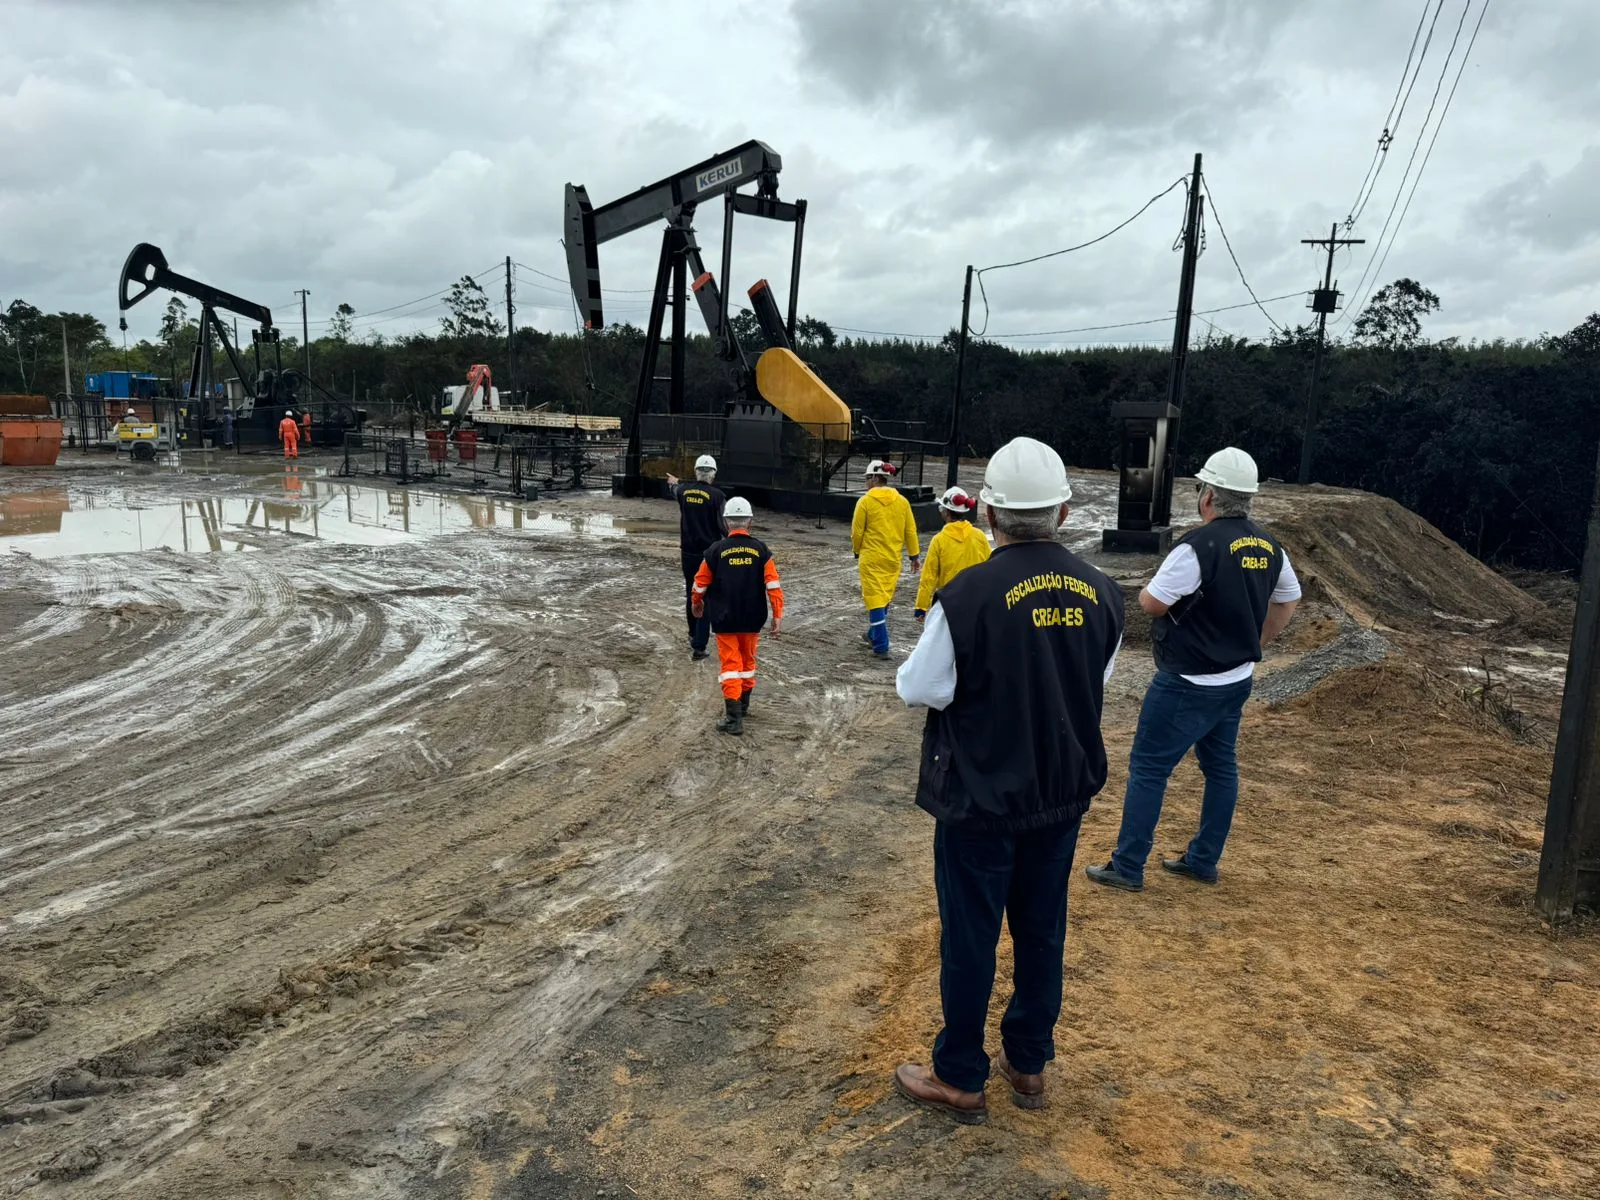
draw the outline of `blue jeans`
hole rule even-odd
[[[871,609],[868,613],[869,621],[869,634],[871,646],[874,651],[880,653],[886,653],[890,647],[887,620],[887,607]]]
[[[991,1069],[984,1039],[1003,915],[1008,923],[1014,948],[1014,990],[1001,1023],[1001,1043],[1012,1066],[1021,1073],[1039,1073],[1054,1056],[1053,1030],[1061,1009],[1068,884],[1081,821],[1018,834],[972,832],[940,821],[934,841],[935,879],[941,925],[941,994],[945,1024],[933,1047],[933,1067],[940,1080],[964,1091],[981,1091]]]
[[[1131,752],[1121,828],[1111,863],[1122,876],[1141,883],[1171,772],[1192,747],[1205,780],[1199,830],[1183,856],[1199,876],[1214,879],[1238,800],[1237,735],[1245,703],[1251,694],[1253,679],[1222,686],[1197,686],[1176,674],[1158,671],[1145,697]]]

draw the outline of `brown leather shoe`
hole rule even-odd
[[[946,1084],[936,1076],[931,1068],[917,1064],[906,1063],[896,1068],[894,1080],[897,1090],[905,1097],[922,1107],[947,1113],[960,1123],[973,1125],[987,1123],[986,1097],[983,1092],[965,1092]]]
[[[1045,1104],[1044,1092],[1045,1087],[1043,1074],[1024,1074],[1016,1071],[1010,1064],[1002,1050],[997,1061],[998,1069],[1010,1084],[1013,1103],[1023,1109],[1041,1109]]]

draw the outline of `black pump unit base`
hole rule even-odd
[[[1172,543],[1172,531],[1170,527],[1165,526],[1146,530],[1102,529],[1102,550],[1111,553],[1138,553],[1164,555],[1170,550]]]
[[[844,492],[789,489],[738,484],[721,484],[725,490],[748,500],[758,509],[810,517],[822,517],[844,522],[852,519],[859,495]],[[923,532],[936,531],[944,525],[932,487],[903,487],[898,489],[910,502],[917,529]],[[663,480],[650,477],[631,481],[624,473],[612,476],[614,497],[671,499],[670,490]]]

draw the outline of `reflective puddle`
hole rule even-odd
[[[526,503],[495,497],[426,493],[362,485],[324,477],[290,473],[254,494],[187,500],[154,498],[115,488],[93,491],[72,487],[46,487],[0,494],[0,555],[12,550],[40,558],[162,550],[190,553],[251,551],[298,539],[367,546],[395,545],[410,539],[484,528],[531,534],[623,538],[635,524],[603,514],[557,514]]]

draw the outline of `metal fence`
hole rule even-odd
[[[461,430],[451,439],[444,430],[424,431],[423,436],[410,436],[396,429],[369,430],[345,436],[341,476],[371,475],[388,478],[402,484],[423,481],[473,489],[504,490],[517,497],[532,498],[547,491],[610,488],[612,475],[620,468],[622,446],[613,439],[597,441],[582,435],[539,437],[485,441],[473,430]]]

